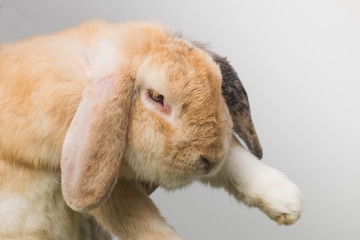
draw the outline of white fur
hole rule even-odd
[[[64,201],[59,188],[59,176],[53,173],[40,172],[30,180],[25,180],[30,187],[21,192],[14,191],[11,187],[1,189],[0,194],[0,239],[9,239],[14,234],[37,238],[40,237],[52,236],[52,239],[63,240],[69,240],[78,238],[79,220],[80,215],[70,210]],[[50,230],[51,228],[51,232],[46,232]]]
[[[257,206],[267,214],[271,218],[275,220],[280,224],[288,224],[292,223],[298,219],[302,211],[303,199],[299,188],[282,173],[275,169],[266,165],[260,161],[243,147],[239,144],[233,144],[229,153],[228,158],[223,167],[221,174],[225,175],[232,184],[235,189],[234,196],[243,201],[250,206]]]

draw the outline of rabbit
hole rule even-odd
[[[222,63],[216,64],[216,58],[211,53],[176,35],[166,27],[157,23],[126,23],[114,24],[101,21],[93,21],[47,36],[35,37],[15,43],[0,45],[0,239],[110,239],[112,235],[124,239],[183,239],[180,235],[166,222],[148,195],[151,191],[147,186],[159,186],[171,190],[184,187],[197,180],[215,187],[223,187],[239,200],[251,206],[257,206],[280,224],[291,224],[299,218],[302,210],[302,196],[297,187],[281,173],[261,163],[234,138],[233,127],[254,154],[261,158],[261,149],[250,118],[243,121],[243,115],[237,115],[239,108],[227,98]],[[94,225],[99,231],[93,235]]]

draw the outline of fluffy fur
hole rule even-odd
[[[177,189],[197,179],[224,187],[236,196],[246,194],[262,201],[244,201],[250,205],[258,206],[272,218],[286,224],[294,222],[300,214],[301,197],[297,192],[282,200],[277,200],[283,190],[296,189],[282,176],[272,186],[285,182],[286,188],[271,192],[271,188],[264,189],[259,196],[252,193],[263,184],[250,188],[240,175],[249,167],[249,172],[257,172],[257,164],[244,164],[240,161],[239,146],[232,138],[232,122],[239,121],[231,117],[221,91],[222,83],[221,69],[213,60],[211,54],[174,34],[161,25],[142,23],[112,24],[101,22],[92,22],[52,35],[34,38],[0,47],[0,235],[1,239],[104,239],[111,237],[100,229],[98,234],[91,234],[95,219],[106,230],[123,239],[182,239],[179,235],[168,225],[138,182],[144,182],[149,187],[159,185],[168,189]],[[149,89],[164,97],[163,104],[153,101],[149,95]],[[280,176],[272,171],[260,171],[263,175]],[[228,180],[223,181],[225,175],[234,185],[229,189]],[[268,191],[271,197],[261,198]],[[253,177],[255,182],[262,178]]]
[[[224,188],[239,201],[251,207],[257,207],[280,225],[283,224],[288,225],[294,223],[301,215],[303,208],[303,198],[299,188],[282,173],[277,170],[262,163],[242,146],[234,141],[226,162],[216,177],[210,178],[205,178],[201,181],[214,187],[219,187]]]

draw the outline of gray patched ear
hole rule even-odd
[[[203,49],[208,52],[213,59],[220,67],[221,72],[222,76],[222,94],[225,100],[232,118],[233,122],[233,128],[235,132],[246,144],[249,150],[256,156],[261,159],[263,155],[262,148],[259,141],[251,116],[250,112],[250,108],[248,99],[247,94],[236,72],[225,57],[223,57],[211,51],[207,50],[207,45],[196,41],[191,41],[196,47]]]
[[[222,57],[215,53],[209,52],[213,58],[213,59],[220,67],[222,75],[222,93],[230,112],[233,122],[234,130],[239,136],[246,144],[249,150],[260,159],[263,157],[262,148],[259,141],[251,116],[250,112],[250,108],[248,99],[247,94],[237,74],[226,58]]]

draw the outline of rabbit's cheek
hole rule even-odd
[[[144,107],[138,98],[133,107],[132,120],[129,127],[127,153],[127,159],[129,166],[133,169],[137,176],[145,180],[154,182],[156,179],[160,178],[160,172],[164,168],[162,161],[171,149],[171,144],[167,136],[171,135],[171,130],[168,124],[165,123],[163,118],[156,116],[158,114]]]

